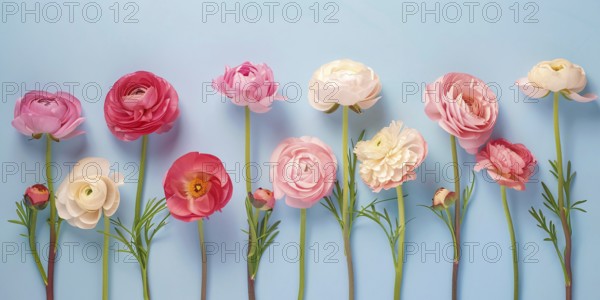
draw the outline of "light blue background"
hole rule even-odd
[[[594,1],[533,1],[539,10],[534,17],[539,23],[523,23],[526,1],[519,1],[519,22],[514,21],[513,1],[497,2],[503,11],[498,23],[489,22],[482,16],[483,1],[474,10],[473,22],[469,22],[468,8],[458,1],[463,13],[457,23],[451,6],[437,23],[432,14],[422,23],[419,14],[402,19],[401,1],[337,0],[337,23],[322,23],[327,12],[321,1],[319,22],[314,22],[310,2],[298,3],[304,12],[299,23],[287,22],[282,15],[283,4],[275,8],[274,22],[269,22],[267,8],[261,4],[263,16],[258,23],[235,22],[232,14],[222,23],[218,14],[203,22],[201,1],[137,1],[136,24],[124,24],[124,1],[117,23],[108,3],[99,3],[103,13],[98,23],[85,22],[80,12],[87,1],[75,8],[74,23],[69,22],[66,6],[58,23],[50,23],[42,17],[38,24],[30,14],[23,23],[18,14],[0,22],[0,80],[3,84],[0,114],[2,143],[0,161],[4,162],[0,208],[0,241],[3,245],[0,269],[0,289],[3,299],[42,299],[44,292],[30,255],[25,254],[21,228],[5,221],[16,217],[13,206],[28,185],[40,180],[44,149],[41,141],[30,141],[10,127],[14,102],[25,90],[55,82],[64,87],[71,81],[79,84],[74,93],[83,102],[86,135],[56,144],[54,159],[59,163],[75,161],[86,156],[103,156],[119,164],[114,167],[127,174],[137,171],[125,168],[139,159],[140,141],[125,143],[114,138],[106,127],[102,111],[104,97],[113,82],[126,73],[142,69],[151,71],[169,80],[180,94],[181,117],[173,130],[167,134],[151,136],[145,197],[162,197],[162,177],[173,160],[190,150],[216,154],[232,169],[243,160],[243,110],[203,91],[203,84],[222,73],[225,65],[236,65],[246,60],[269,63],[280,83],[298,83],[303,93],[295,103],[277,102],[268,114],[252,116],[252,159],[264,163],[278,142],[287,136],[315,135],[341,153],[341,114],[325,115],[308,106],[306,85],[313,71],[322,64],[338,58],[351,58],[368,64],[380,75],[383,86],[382,100],[373,108],[349,119],[352,137],[366,127],[370,136],[396,118],[421,131],[429,144],[428,169],[438,168],[437,182],[434,174],[406,184],[408,226],[407,241],[419,247],[419,252],[407,257],[403,294],[405,299],[450,299],[451,265],[440,252],[451,239],[443,223],[417,204],[428,204],[437,186],[453,187],[443,174],[450,159],[449,136],[424,115],[420,93],[408,93],[403,86],[412,83],[420,85],[450,71],[469,72],[500,88],[500,116],[493,136],[525,143],[542,164],[532,181],[551,181],[546,160],[555,158],[550,101],[528,102],[514,90],[513,82],[539,61],[563,56],[583,66],[588,73],[588,91],[599,92],[600,64],[598,35],[600,2]],[[562,103],[561,112],[564,154],[578,172],[573,199],[588,199],[588,214],[578,214],[573,218],[575,299],[597,298],[600,204],[596,201],[599,104]],[[460,299],[508,299],[512,291],[512,271],[509,240],[497,186],[477,174],[478,184],[463,232],[463,242],[478,243],[473,254],[466,256],[461,266]],[[563,299],[563,276],[553,249],[527,212],[529,206],[541,207],[540,183],[530,183],[526,192],[508,192],[521,249],[522,299]],[[151,254],[150,277],[153,299],[199,299],[200,259],[196,225],[172,220],[155,241]],[[308,212],[308,244],[318,243],[318,250],[308,252],[306,299],[346,299],[346,269],[339,226],[325,209],[317,205]],[[64,252],[56,270],[56,299],[98,299],[101,294],[101,263],[94,260],[102,235],[64,225],[60,243],[76,243],[73,253]],[[355,224],[353,239],[357,299],[392,299],[393,269],[387,241],[378,227],[365,219]],[[284,256],[284,245],[298,241],[299,211],[279,202],[273,217],[283,220],[272,261],[263,258],[257,285],[258,299],[296,299],[298,276],[293,243]],[[209,257],[209,299],[246,299],[246,269],[241,250],[224,256],[222,250]],[[228,206],[206,223],[207,240],[230,249],[245,242],[244,184],[237,168],[234,197]],[[142,299],[138,267],[121,255],[111,265],[111,299]],[[122,204],[116,215],[128,223],[132,221],[135,181],[122,187]],[[361,183],[359,192],[362,205],[376,197]],[[47,227],[39,221],[40,244],[47,244]],[[340,248],[330,257],[338,263],[325,261],[334,248],[324,249],[328,242]],[[266,169],[256,186],[269,187]],[[14,176],[4,168],[15,162],[20,168]],[[102,87],[98,98],[93,87],[83,92],[84,84]],[[475,159],[460,150],[461,162],[471,162]],[[422,257],[424,248],[433,249],[440,249]],[[379,198],[393,197],[393,191],[386,191]],[[492,7],[486,18],[496,18]],[[54,12],[47,10],[46,18],[54,18]],[[16,245],[18,253],[6,252]],[[498,246],[503,254],[495,260]],[[295,98],[292,88],[287,97]]]

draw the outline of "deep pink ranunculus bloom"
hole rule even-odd
[[[167,205],[170,212],[175,218],[186,222],[189,222],[210,216],[216,211],[220,211],[229,201],[232,197],[233,187],[230,177],[220,159],[213,155],[196,152],[190,152],[177,159],[172,165],[165,176],[163,184]]]
[[[423,96],[425,103],[425,111],[428,117],[439,124],[444,130],[458,138],[460,144],[468,153],[473,154],[488,140],[491,135],[498,116],[498,102],[495,94],[485,82],[471,75],[463,73],[448,73],[427,86]]]
[[[14,118],[11,124],[22,134],[39,138],[43,134],[49,134],[56,139],[67,139],[84,133],[76,128],[85,120],[81,116],[82,111],[80,101],[71,94],[64,92],[51,93],[42,91],[32,91],[27,93],[15,103]]]
[[[518,190],[525,190],[525,185],[533,173],[537,161],[530,151],[522,144],[513,144],[504,139],[498,139],[489,142],[476,156],[477,163],[474,168],[475,171],[486,169],[491,178],[501,185]]]
[[[106,96],[104,107],[104,113],[107,124],[111,132],[118,138],[125,141],[131,141],[152,133],[163,133],[170,130],[179,115],[178,102],[178,94],[170,83],[152,73],[144,71],[139,71],[122,76],[113,86]]]
[[[330,195],[335,183],[337,171],[337,161],[330,147],[317,138],[304,136],[299,138],[289,138],[282,141],[274,151],[271,157],[272,170],[271,173],[273,184],[275,198],[280,199],[285,196],[287,204],[292,207],[299,208],[309,208],[326,196]]]
[[[252,112],[259,113],[264,113],[270,110],[273,101],[286,99],[277,93],[278,83],[275,82],[273,73],[270,67],[265,64],[254,64],[250,62],[245,62],[234,68],[226,67],[224,74],[214,79],[212,84],[214,88],[222,94],[231,99],[234,104],[241,106],[247,106]]]

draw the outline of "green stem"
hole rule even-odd
[[[460,228],[461,224],[460,211],[461,204],[460,189],[460,177],[458,161],[457,149],[456,144],[456,138],[452,134],[450,138],[451,142],[451,146],[453,162],[455,191],[458,200],[455,204],[454,225],[455,245],[454,243],[455,250],[455,254],[453,266],[452,285],[452,300],[458,300],[458,279],[459,273],[460,251]]]
[[[103,265],[102,288],[103,293],[101,298],[104,300],[109,300],[109,288],[108,290],[109,282],[109,248],[110,238],[109,233],[110,235],[110,217],[104,214],[104,223],[103,256]]]
[[[250,165],[251,155],[250,148],[251,144],[251,114],[250,110],[246,105],[245,110],[245,169],[246,191],[247,193],[251,193],[252,189]],[[248,257],[247,260],[248,291],[248,296],[249,300],[253,300],[256,298],[255,293],[255,272],[253,267],[254,265],[253,261],[255,258]],[[251,233],[251,229],[249,228],[248,232],[249,236],[248,255],[252,252],[252,247],[256,246],[256,241],[254,241]],[[251,211],[249,213],[253,213],[254,209],[251,205],[250,207]]]
[[[199,219],[198,222],[198,228],[200,245],[202,261],[202,268],[201,291],[201,300],[206,300],[207,290],[207,259],[205,242],[204,235],[203,223],[203,219]]]
[[[567,209],[564,202],[564,195],[565,191],[564,186],[562,152],[560,133],[559,116],[559,106],[560,100],[559,93],[554,92],[554,130],[557,156],[558,204],[559,214],[565,238],[564,265],[566,299],[568,300],[572,299],[572,276],[571,255],[572,249],[571,230],[567,219],[566,212]]]
[[[135,208],[134,215],[134,219],[132,229],[136,227],[139,221],[141,212],[141,206],[144,183],[148,141],[148,136],[145,134],[142,138],[142,142],[140,159],[138,179],[136,194]],[[145,299],[149,299],[149,293],[147,281],[147,273],[148,261],[143,262],[144,265],[140,265],[140,269],[143,283],[143,290]],[[142,240],[141,235],[137,237],[135,242],[137,247],[142,247]]]
[[[514,300],[518,300],[519,296],[519,284],[518,261],[518,254],[515,235],[515,232],[511,215],[507,200],[506,191],[505,186],[501,185],[501,194],[504,210],[508,225],[509,233],[510,233],[513,265],[513,274],[514,288],[513,292]]]
[[[304,300],[305,284],[305,259],[306,251],[305,247],[306,241],[306,209],[301,209],[300,228],[300,250],[299,273],[299,281],[298,300]]]
[[[143,296],[144,300],[148,300],[150,299],[149,286],[146,269],[142,269],[141,272],[142,276],[143,290]]]
[[[403,228],[400,230],[398,243],[396,264],[395,269],[395,276],[394,299],[399,300],[401,297],[401,290],[403,275],[404,253],[405,229],[406,222],[405,217],[404,201],[402,189],[402,185],[398,185],[396,188],[398,203],[398,214],[399,224]]]
[[[52,139],[49,133],[46,135],[46,160],[45,169],[49,193],[50,216],[49,221],[50,228],[49,249],[47,275],[46,296],[47,300],[54,300],[54,273],[56,257],[56,252],[57,234],[56,230],[57,218],[57,214],[53,184],[53,180],[51,172],[52,146]]]
[[[141,206],[143,189],[145,174],[145,169],[147,153],[148,136],[144,135],[142,138],[142,144],[140,160],[140,164],[139,168],[140,168],[138,176],[138,181],[136,194],[136,198],[134,216],[134,224],[136,224],[139,220],[141,212]]]
[[[351,209],[348,204],[349,190],[348,182],[349,176],[349,165],[347,152],[348,150],[348,106],[343,106],[342,129],[342,152],[343,172],[342,185],[343,189],[342,192],[342,204],[343,232],[345,248],[346,262],[347,260],[348,276],[349,300],[354,300],[354,277],[350,240],[350,228],[351,224],[349,224]]]
[[[38,212],[37,209],[31,208],[26,208],[31,211],[29,223],[29,234],[28,232],[29,245],[36,265],[45,286],[47,283],[47,277],[43,266],[37,250],[37,244],[35,240],[36,238],[37,216]]]

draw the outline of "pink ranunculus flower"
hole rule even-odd
[[[49,191],[45,185],[41,184],[36,184],[27,188],[24,197],[24,201],[27,205],[36,209],[40,209],[40,210],[44,209],[47,205],[49,200]]]
[[[213,87],[222,94],[231,99],[234,104],[241,106],[247,106],[252,112],[259,113],[264,113],[270,110],[272,103],[276,100],[284,100],[285,98],[277,93],[278,83],[275,82],[273,73],[270,67],[265,64],[254,64],[250,62],[245,62],[234,68],[226,67],[224,74],[214,79],[212,83]]]
[[[308,208],[312,206],[324,197],[330,195],[335,183],[337,171],[337,161],[330,147],[317,138],[305,136],[298,138],[288,138],[281,142],[274,151],[271,157],[272,168],[271,174],[274,190],[274,195],[276,199],[286,198],[286,202],[289,206],[297,208]]]
[[[513,144],[503,139],[498,139],[489,142],[476,156],[477,163],[474,168],[475,172],[486,168],[490,177],[501,185],[518,190],[525,190],[525,184],[533,173],[537,161],[530,151],[522,144]]]
[[[20,132],[25,135],[35,138],[40,138],[42,134],[50,134],[55,140],[66,139],[82,134],[84,132],[76,129],[84,120],[81,116],[82,111],[80,101],[74,96],[65,92],[61,92],[53,93],[41,91],[32,91],[27,93],[15,103],[14,118],[11,124]]]
[[[163,133],[170,130],[179,115],[178,102],[178,94],[170,83],[152,73],[144,71],[139,71],[122,76],[113,86],[106,96],[104,111],[105,118],[110,131],[118,138],[125,141],[133,141],[144,135],[155,133]]]
[[[275,204],[275,198],[273,192],[267,189],[259,188],[253,193],[252,198],[254,200],[252,204],[257,208],[264,211],[271,210],[274,208]]]
[[[216,211],[220,211],[230,200],[233,192],[233,186],[230,177],[220,159],[213,155],[196,152],[190,152],[177,159],[172,165],[166,174],[163,183],[167,206],[173,216],[177,219],[187,222],[193,221],[210,216]]]
[[[475,154],[480,146],[486,142],[491,135],[498,116],[498,103],[495,93],[481,80],[471,75],[463,73],[448,73],[427,86],[424,94],[425,110],[428,117],[439,124],[444,130],[458,138],[460,144],[469,154]]]

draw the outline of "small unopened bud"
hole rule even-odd
[[[445,188],[439,188],[435,193],[433,198],[432,201],[432,207],[435,209],[439,210],[443,210],[451,206],[456,202],[457,198],[457,197],[456,193],[449,190]]]
[[[27,188],[25,192],[23,200],[27,206],[40,210],[43,210],[47,206],[49,198],[49,190],[44,185],[40,184],[36,184]]]
[[[275,204],[275,200],[273,192],[267,189],[259,188],[251,195],[249,195],[251,200],[252,205],[256,208],[266,211],[271,210],[273,209]]]

